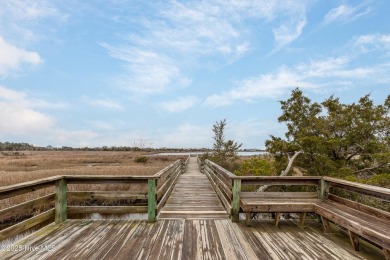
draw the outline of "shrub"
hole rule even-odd
[[[139,156],[137,157],[133,160],[137,163],[146,163],[148,161],[149,157],[145,156]]]

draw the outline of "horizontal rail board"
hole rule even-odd
[[[220,183],[223,183],[227,188],[229,191],[232,187],[232,179],[224,177],[224,176],[218,174],[218,172],[216,173],[208,166],[206,164],[205,168],[205,172],[206,172],[214,179],[218,179]]]
[[[94,213],[109,214],[120,214],[139,213],[147,213],[148,211],[148,207],[146,206],[68,206],[67,209],[68,214],[90,214]]]
[[[19,223],[11,226],[5,229],[0,231],[0,242],[6,239],[16,235],[29,229],[33,227],[51,219],[54,219],[55,212],[54,208],[44,212],[38,215],[26,220]]]
[[[71,178],[73,179],[67,179],[67,184],[143,184],[147,185],[147,179],[92,179],[94,178],[88,179],[75,179]]]
[[[309,202],[297,201],[295,202],[289,202],[281,203],[283,202],[278,203],[270,202],[262,204],[257,203],[253,203],[241,204],[241,208],[246,212],[273,213],[277,212],[284,213],[290,213],[311,212],[315,212],[315,203],[317,202]]]
[[[231,199],[229,202],[228,200],[223,194],[218,187],[212,178],[206,173],[213,188],[217,194],[222,204],[226,211],[226,212],[230,212],[231,210],[231,205],[230,207]]]
[[[328,199],[335,202],[340,203],[340,204],[351,208],[371,215],[384,220],[388,221],[389,224],[390,222],[390,212],[385,211],[372,207],[363,204],[347,199],[331,194],[329,194]]]
[[[147,193],[145,192],[138,192],[118,191],[73,191],[67,193],[67,198],[73,200],[99,199],[104,200],[115,200],[136,199],[147,199]]]
[[[174,172],[178,169],[182,170],[181,169],[181,163],[179,162],[175,162],[177,163],[171,164],[171,167],[164,172],[164,173],[159,176],[158,180],[164,182],[168,179],[169,179],[168,177]]]
[[[172,185],[174,181],[175,181],[177,176],[181,173],[181,169],[179,166],[172,174],[169,180],[165,181],[165,183],[158,189],[157,194],[157,199],[160,200],[160,198],[164,196],[164,195],[169,189]]]
[[[242,179],[241,181],[241,185],[276,185],[274,186],[281,185],[279,186],[289,185],[293,186],[294,185],[298,186],[299,185],[310,185],[315,186],[319,185],[319,181],[315,179],[265,179]]]
[[[153,178],[155,178],[156,179],[161,177],[161,175],[162,175],[176,164],[180,164],[181,163],[180,160],[176,160],[175,162],[169,165],[155,174],[154,173]]]
[[[382,247],[386,248],[390,248],[390,238],[386,230],[379,231],[377,227],[373,226],[369,223],[359,218],[349,214],[347,214],[343,211],[339,211],[333,207],[329,207],[326,203],[321,203],[316,205],[315,213],[316,213],[327,219],[345,228],[350,231],[367,239]]]
[[[160,195],[160,197],[157,193],[157,199],[158,203],[156,208],[158,213],[161,209],[163,207],[170,196],[171,193],[174,187],[180,176],[180,171],[174,178],[171,184],[168,188],[165,194]]]
[[[347,181],[333,178],[329,177],[325,177],[322,179],[330,184],[330,186],[337,187],[355,192],[374,197],[390,201],[390,189],[374,186],[363,184]]]
[[[206,160],[205,163],[206,164],[214,166],[215,168],[219,170],[219,172],[226,176],[227,177],[231,178],[235,176],[234,174],[223,168],[217,164],[213,162],[209,161],[211,160]]]
[[[264,199],[271,199],[275,198],[282,199],[296,199],[303,198],[301,199],[308,198],[318,198],[318,193],[316,192],[241,192],[240,194],[240,198],[243,199],[252,198],[259,199],[263,198]]]
[[[3,187],[0,188],[0,200],[31,192],[45,188],[53,186],[54,187],[56,181],[62,178],[61,176],[55,176],[53,177],[47,178],[31,181]]]
[[[0,221],[22,214],[25,214],[31,210],[33,210],[51,202],[55,200],[55,194],[53,193],[48,195],[35,199],[7,208],[0,210]]]

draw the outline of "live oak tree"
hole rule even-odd
[[[267,151],[275,157],[276,167],[280,170],[285,169],[288,162],[292,164],[292,158],[296,159],[294,165],[304,170],[311,175],[354,176],[358,178],[368,178],[374,175],[384,173],[390,173],[390,121],[389,117],[390,105],[390,94],[383,104],[375,105],[369,95],[360,98],[358,102],[350,104],[342,104],[339,99],[332,96],[321,103],[313,102],[298,89],[293,90],[289,99],[281,102],[282,115],[277,120],[282,123],[286,123],[288,130],[285,135],[285,139],[273,136],[266,143]]]

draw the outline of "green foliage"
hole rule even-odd
[[[213,129],[214,134],[213,138],[214,140],[213,149],[213,153],[208,155],[208,153],[203,156],[203,159],[209,159],[213,161],[228,170],[232,172],[239,168],[239,164],[236,162],[237,156],[238,151],[242,145],[232,140],[225,141],[225,136],[226,118],[217,122],[213,125]]]
[[[285,135],[286,139],[273,136],[266,143],[267,151],[275,157],[275,165],[278,172],[287,165],[288,158],[296,151],[304,152],[298,156],[295,163],[299,167],[307,170],[309,175],[329,175],[341,177],[354,174],[359,178],[367,178],[376,174],[382,174],[390,171],[390,121],[389,117],[390,105],[390,94],[386,99],[383,105],[375,105],[368,95],[361,97],[357,103],[347,104],[340,103],[339,99],[332,96],[321,103],[313,102],[308,98],[304,96],[301,90],[295,89],[288,100],[281,101],[282,115],[278,118],[279,122],[286,123],[288,130]]]
[[[236,175],[243,176],[271,176],[275,175],[276,171],[276,170],[273,159],[271,157],[267,156],[257,156],[259,157],[254,157],[244,160],[241,164],[240,168],[234,172]]]
[[[145,156],[139,156],[137,157],[133,160],[137,163],[146,163],[148,161],[149,157]]]

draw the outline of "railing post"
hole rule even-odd
[[[154,179],[148,179],[148,221],[150,222],[154,222],[156,219],[156,208],[157,204],[156,197],[156,180]]]
[[[322,178],[320,181],[320,187],[319,194],[319,198],[322,200],[326,199],[328,197],[329,189],[329,182],[327,181]]]
[[[65,178],[61,178],[61,179],[56,181],[55,186],[55,223],[58,224],[63,222],[67,220],[67,182]]]
[[[241,182],[241,179],[234,179],[233,182],[233,197],[231,207],[231,214],[232,222],[239,222],[240,201]]]

